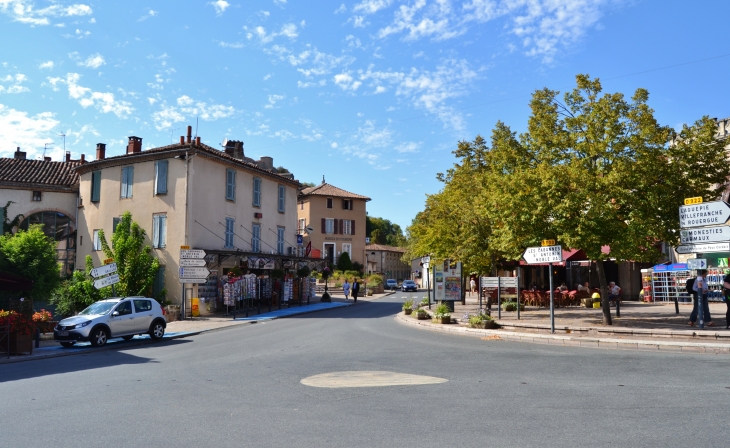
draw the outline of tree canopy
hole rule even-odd
[[[60,269],[57,261],[56,246],[56,241],[44,234],[42,224],[30,225],[27,231],[20,230],[16,233],[6,233],[0,237],[0,271],[26,278],[33,281],[33,287],[28,295],[34,299],[48,300],[52,292],[60,284]]]
[[[386,219],[377,217],[366,216],[366,236],[370,238],[371,243],[402,247],[406,245],[406,239],[400,226]]]

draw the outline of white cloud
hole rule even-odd
[[[158,100],[156,98],[152,97],[148,97],[147,99],[150,105],[154,105]]]
[[[22,83],[28,80],[27,76],[19,73],[15,75],[8,75],[4,77],[0,77],[0,94],[6,93],[11,94],[15,94],[19,93],[28,92],[29,90],[28,88],[22,85]]]
[[[276,37],[282,36],[294,41],[298,36],[298,32],[297,25],[293,23],[287,23],[281,26],[280,32],[267,32],[263,26],[258,26],[249,31],[248,26],[243,28],[248,31],[246,35],[249,40],[255,37],[259,40],[260,43],[265,44],[272,42]]]
[[[275,104],[279,101],[283,100],[286,97],[283,95],[279,95],[275,94],[273,95],[269,95],[268,98],[268,102],[269,103],[264,106],[266,109],[270,109],[274,108]]]
[[[84,108],[92,106],[103,113],[113,113],[119,118],[128,118],[134,110],[130,102],[121,100],[117,100],[113,93],[94,91],[90,88],[79,85],[81,75],[77,73],[67,73],[65,78],[53,77],[48,78],[49,83],[53,90],[58,90],[61,84],[65,84],[68,90],[69,96],[74,99]]]
[[[154,10],[150,9],[147,13],[140,17],[137,21],[139,22],[144,21],[159,14],[159,12]]]
[[[364,0],[353,7],[353,12],[357,13],[366,14],[373,14],[377,12],[390,6],[393,0]]]
[[[396,151],[400,153],[412,153],[417,152],[421,145],[421,143],[413,142],[405,142],[395,146]]]
[[[273,0],[275,4],[279,5],[283,5],[287,3],[287,0]]]
[[[344,3],[342,3],[338,9],[333,12],[336,14],[338,14],[343,13],[347,11],[347,9]]]
[[[54,62],[52,61],[48,61],[44,62],[39,65],[39,69],[52,69],[54,66]]]
[[[226,42],[220,41],[218,45],[224,48],[228,48],[239,49],[244,48],[244,44],[239,42],[230,43]]]
[[[28,152],[28,157],[33,159],[42,155],[36,148],[43,148],[44,143],[51,142],[55,134],[54,129],[59,123],[51,112],[44,112],[31,116],[26,112],[17,110],[4,105],[0,103],[0,141],[11,143],[2,147],[7,150],[12,145],[13,150],[0,151],[0,156],[7,157],[11,157],[15,146],[19,146],[24,151]]]
[[[0,0],[0,13],[10,16],[15,21],[33,26],[41,26],[50,25],[51,22],[49,18],[84,16],[92,14],[93,12],[90,6],[83,4],[74,4],[69,6],[65,6],[58,4],[53,4],[44,8],[36,9],[34,0]]]
[[[274,75],[271,73],[269,73],[263,77],[264,82],[265,81],[271,78]]]
[[[153,113],[152,118],[158,130],[170,128],[174,123],[186,121],[190,117],[198,117],[205,121],[213,121],[232,116],[236,111],[234,107],[218,104],[213,104],[209,105],[205,102],[195,100],[187,95],[182,95],[176,99],[176,105],[168,105],[163,102],[160,110]]]
[[[341,73],[334,76],[334,80],[335,84],[344,90],[349,90],[354,91],[358,89],[362,82],[354,80],[354,78],[348,73]]]
[[[94,69],[98,68],[106,63],[104,57],[97,53],[97,54],[89,56],[85,61],[78,61],[76,65]]]
[[[216,0],[216,1],[209,3],[213,6],[215,10],[217,15],[222,15],[225,11],[230,5],[226,0]]]

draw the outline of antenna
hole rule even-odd
[[[63,147],[64,155],[66,151],[65,150],[65,140],[66,134],[64,133],[60,133],[62,134],[57,134],[58,136],[62,136],[63,138]]]
[[[173,132],[181,128],[179,127],[177,128],[171,129],[170,132],[170,142],[172,145],[173,141],[173,137],[172,139]]]
[[[227,137],[226,139],[225,137],[221,145],[221,146],[226,147],[227,147],[228,141]]]
[[[44,147],[43,158],[42,160],[45,160],[45,157],[48,145],[53,145],[53,143],[51,142],[47,143],[44,143]]]
[[[198,117],[196,117],[196,124],[195,137],[197,140],[198,132]]]

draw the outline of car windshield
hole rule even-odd
[[[82,315],[101,315],[106,314],[119,302],[96,302],[85,309],[78,314]]]
[[[410,280],[406,280],[405,282],[404,280],[404,283],[409,285],[414,284],[414,282]]]
[[[388,279],[387,282],[387,283],[391,284],[392,283],[396,283],[396,280],[392,279]]]

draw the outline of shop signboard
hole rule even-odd
[[[270,270],[275,268],[275,259],[262,258],[250,257],[249,256],[247,264],[249,269],[257,269]]]
[[[693,270],[702,269],[706,269],[708,265],[707,264],[707,260],[703,258],[698,258],[694,259],[688,259],[687,261],[687,265],[688,269]]]
[[[716,226],[714,227],[702,227],[691,229],[686,229],[680,230],[680,240],[681,244],[694,243],[709,243],[730,241],[730,226]]]
[[[730,205],[723,201],[715,201],[711,202],[703,203],[692,205],[679,206],[679,219],[681,228],[687,228],[709,226],[725,224],[730,218]]]
[[[679,254],[706,253],[726,252],[730,252],[730,242],[722,242],[718,243],[711,243],[691,244],[687,244],[681,245],[676,248],[676,252]]]
[[[461,301],[461,273],[462,267],[461,262],[451,263],[448,260],[443,263],[435,263],[433,267],[434,275],[434,297],[436,301]]]
[[[653,268],[654,272],[663,272],[684,271],[689,270],[688,263],[673,263],[675,264],[661,265],[655,265]]]
[[[526,263],[532,264],[558,263],[562,262],[562,245],[553,245],[555,246],[534,247],[530,247],[526,249],[522,256]]]
[[[106,287],[119,283],[120,279],[118,274],[114,274],[106,277],[101,278],[97,280],[95,280],[93,284],[96,289],[100,289]]]

